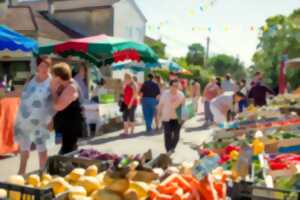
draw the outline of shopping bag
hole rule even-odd
[[[177,117],[180,123],[182,123],[189,119],[189,114],[187,106],[184,104],[180,106],[176,109],[176,111]]]

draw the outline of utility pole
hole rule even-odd
[[[209,52],[210,42],[210,38],[208,35],[207,39],[206,48],[206,52],[204,60],[204,67],[208,67]]]

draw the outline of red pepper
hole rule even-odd
[[[279,170],[288,168],[287,164],[280,162],[271,161],[270,160],[269,165],[272,170]]]
[[[225,150],[225,153],[229,155],[233,150],[234,152],[234,150],[239,152],[240,151],[240,147],[232,145],[228,145],[224,150]]]

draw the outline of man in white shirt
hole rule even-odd
[[[224,92],[222,95],[218,96],[212,100],[210,104],[210,108],[214,118],[214,120],[217,124],[221,124],[227,121],[227,115],[230,110],[234,110],[236,104],[238,104],[245,96],[243,93],[239,92],[233,93],[235,92]]]
[[[179,81],[175,79],[170,81],[170,89],[165,91],[164,91],[160,99],[158,107],[158,112],[161,117],[162,123],[163,121],[164,131],[165,147],[167,152],[171,151],[175,151],[175,149],[178,143],[180,136],[180,131],[181,127],[180,120],[180,116],[177,115],[177,109],[181,109],[179,108],[184,105],[183,104],[185,100],[184,94],[179,90]]]

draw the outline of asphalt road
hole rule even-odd
[[[81,142],[80,148],[93,148],[105,152],[109,152],[119,154],[132,154],[143,153],[150,149],[152,150],[154,156],[158,155],[165,152],[163,134],[151,135],[151,136],[144,134],[144,126],[138,126],[136,129],[136,133],[129,138],[122,138],[119,136],[122,131],[106,134],[90,140]],[[180,163],[184,161],[192,161],[198,158],[197,152],[190,148],[194,145],[198,145],[206,141],[209,141],[212,134],[212,129],[209,129],[201,127],[203,123],[199,116],[198,116],[186,122],[182,128],[180,141],[172,158],[175,163]],[[13,156],[0,159],[0,181],[6,179],[10,175],[17,173],[19,162],[19,156]],[[38,169],[38,156],[36,151],[32,151],[28,162],[27,171],[29,172]],[[56,155],[59,149],[58,144],[49,149],[49,155]]]

